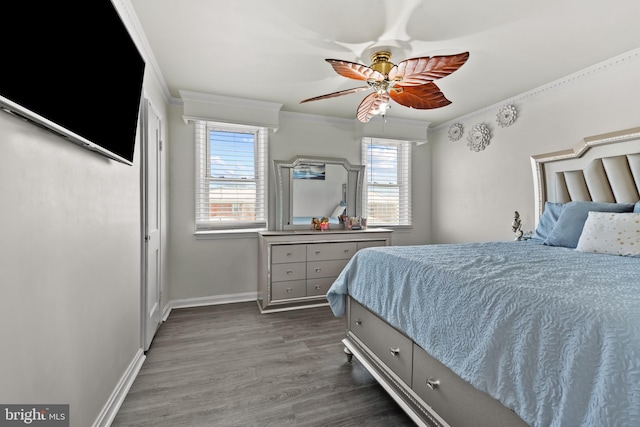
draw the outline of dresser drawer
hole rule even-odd
[[[306,262],[306,245],[302,244],[297,245],[293,244],[291,245],[273,245],[271,249],[271,262],[274,264],[284,263],[301,262]]]
[[[300,280],[304,280],[306,277],[306,272],[307,264],[303,262],[297,263],[272,264],[271,281],[274,282],[285,281]]]
[[[306,297],[306,280],[293,280],[295,281],[276,282],[272,283],[271,292],[272,290],[271,300],[278,300],[295,298]]]
[[[307,268],[306,275],[307,279],[322,278],[333,277],[337,277],[349,261],[347,258],[343,260],[333,260],[310,262],[306,263]]]
[[[329,277],[331,278],[309,279],[307,281],[307,296],[316,296],[325,295],[333,283],[336,277]]]
[[[357,242],[357,248],[358,250],[370,247],[386,246],[386,241],[382,240],[373,240],[371,241],[365,241]]]
[[[453,426],[496,427],[523,427],[527,425],[514,413],[487,394],[474,388],[414,343],[412,389],[441,416]],[[466,408],[462,412],[460,408]]]
[[[374,314],[368,311],[361,305],[350,299],[350,330],[372,351],[397,375],[408,385],[411,385],[412,373],[412,364],[413,342],[407,337],[383,321]]]
[[[311,244],[307,245],[307,261],[319,261],[328,260],[349,259],[354,255],[357,250],[357,242],[338,242],[336,243],[329,243]]]

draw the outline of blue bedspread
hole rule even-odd
[[[640,426],[640,259],[578,252],[572,249],[546,246],[534,241],[368,248],[359,251],[345,268],[330,289],[327,298],[336,317],[344,314],[344,298],[347,293],[400,330],[466,381],[489,394],[517,413],[524,421],[533,426]]]

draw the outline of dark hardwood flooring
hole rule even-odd
[[[113,423],[113,427],[136,426],[172,427],[211,426],[397,426],[416,426],[354,357],[352,364],[347,362],[341,342],[345,332],[345,318],[335,318],[328,307],[323,307],[260,315],[256,302],[250,302],[173,310],[166,322],[161,325],[138,375]]]

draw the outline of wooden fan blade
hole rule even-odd
[[[374,115],[379,114],[380,107],[384,104],[389,104],[389,95],[385,92],[381,93],[375,92],[366,96],[359,106],[357,110],[357,116],[358,120],[366,124]]]
[[[469,57],[469,53],[466,52],[454,55],[413,58],[403,61],[399,63],[391,69],[388,76],[389,80],[394,80],[398,79],[401,86],[413,86],[422,85],[426,83],[446,76],[456,71],[466,62]]]
[[[304,103],[312,101],[316,101],[318,100],[332,98],[353,93],[355,93],[371,89],[368,85],[364,87],[359,87],[340,91],[328,94],[307,99],[300,101],[300,103]]]
[[[390,93],[391,99],[400,104],[407,107],[419,109],[433,109],[443,107],[452,103],[450,102],[433,82],[431,82],[418,86],[409,86],[405,87],[401,86],[395,86]]]
[[[367,66],[360,64],[341,60],[331,59],[325,59],[334,69],[339,74],[350,79],[361,80],[368,80],[370,79],[379,81],[384,79],[384,75],[381,73]]]

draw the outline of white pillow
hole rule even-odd
[[[640,256],[640,214],[636,213],[622,213],[600,212],[590,211],[577,245],[576,250],[583,252],[588,252],[629,256]]]

